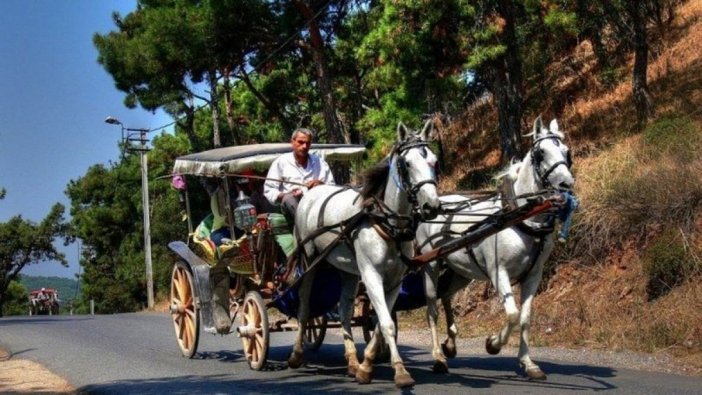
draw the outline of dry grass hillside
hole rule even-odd
[[[557,116],[575,157],[576,193],[581,203],[568,244],[558,247],[552,256],[540,293],[535,301],[531,337],[534,345],[596,348],[670,354],[702,372],[702,167],[702,22],[702,0],[692,0],[679,7],[673,27],[662,37],[653,31],[648,78],[656,113],[643,130],[637,129],[631,93],[630,75],[633,59],[620,72],[619,83],[604,85],[593,71],[595,58],[588,43],[584,41],[572,55],[546,70],[555,88],[542,111],[545,122]],[[487,102],[473,108],[441,133],[446,147],[464,147],[460,151],[447,153],[462,163],[440,185],[444,191],[465,189],[473,186],[498,165],[497,141],[486,138],[496,125],[493,103]],[[504,318],[502,307],[485,284],[475,284],[456,297],[462,336],[484,336],[499,329]],[[537,114],[526,114],[526,119],[532,120]]]

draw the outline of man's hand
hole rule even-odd
[[[306,185],[308,189],[312,189],[312,188],[317,186],[323,184],[320,180],[315,180],[317,179],[306,182]]]
[[[276,200],[278,202],[282,202],[286,194],[292,195],[293,197],[298,198],[302,196],[303,195],[303,191],[302,190],[298,188],[299,189],[294,189],[290,192],[287,193],[281,192],[278,196]]]
[[[302,196],[303,195],[303,191],[300,189],[295,189],[291,191],[292,196],[296,198],[298,198]]]

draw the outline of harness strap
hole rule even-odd
[[[522,273],[512,284],[512,285],[520,283],[528,276],[536,265],[536,263],[542,252],[545,244],[545,239],[542,237],[536,239],[534,248],[532,248],[531,255],[531,259],[530,266],[524,271]]]
[[[329,195],[324,201],[321,206],[320,211],[318,215],[318,225],[317,223],[318,228],[320,228],[324,227],[324,213],[327,205],[332,198],[333,197],[338,194],[347,190],[351,188],[347,186],[346,186]]]
[[[292,284],[290,284],[290,288],[296,285],[304,276],[311,269],[324,260],[331,251],[342,241],[347,241],[351,233],[356,229],[358,225],[368,214],[364,211],[359,211],[357,214],[337,224],[325,226],[316,230],[302,240],[298,240],[298,244],[295,250],[288,260],[287,264],[286,277],[290,275],[294,268],[296,258],[304,253],[304,245],[308,242],[314,239],[320,235],[338,227],[341,228],[338,237],[333,240],[330,244],[325,247],[305,269],[305,273]],[[305,259],[310,258],[305,255]]]
[[[524,233],[532,237],[537,238],[542,238],[553,232],[555,228],[553,219],[555,218],[551,215],[547,223],[544,227],[539,227],[539,228],[528,225],[523,222],[516,224],[515,227]]]

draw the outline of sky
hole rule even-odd
[[[106,165],[119,159],[120,127],[103,122],[108,115],[119,119],[125,127],[154,129],[171,123],[172,119],[160,111],[155,114],[141,109],[128,109],[123,103],[124,93],[117,90],[111,77],[97,61],[98,53],[91,40],[95,33],[103,34],[117,29],[112,20],[113,10],[125,15],[136,8],[136,1],[122,0],[3,0],[0,4],[0,188],[6,188],[6,198],[0,201],[0,223],[16,215],[35,222],[41,221],[57,201],[65,205],[67,220],[71,204],[64,192],[69,181],[82,177],[90,166],[101,163]],[[69,262],[68,269],[55,261],[25,266],[22,274],[73,278],[79,272],[77,244],[64,247],[62,241],[57,244]]]

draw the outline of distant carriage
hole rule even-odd
[[[29,297],[29,315],[59,315],[59,299],[57,290],[50,288],[43,288],[41,289],[31,291]]]

